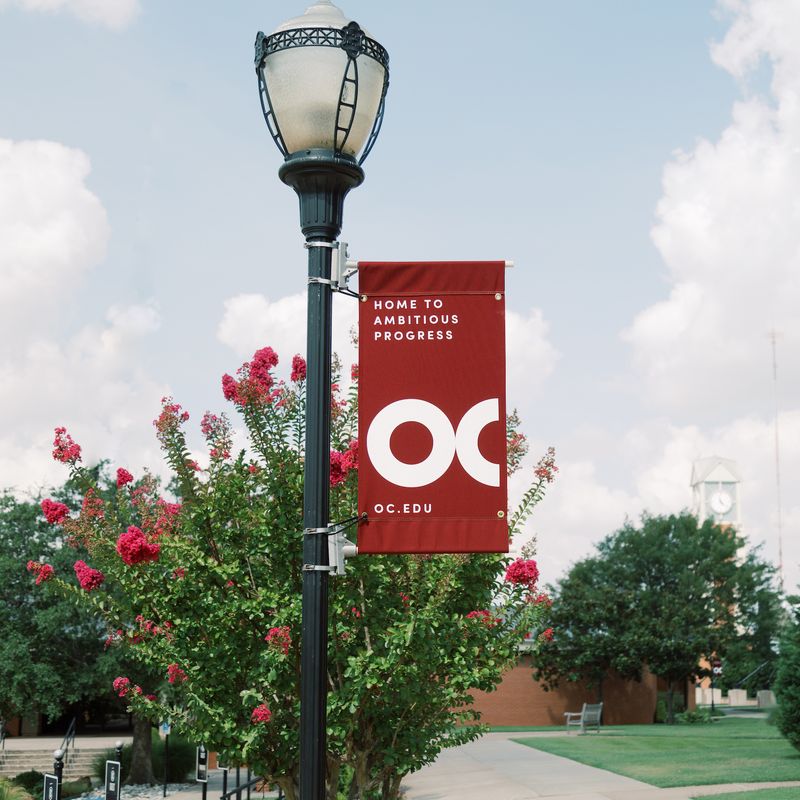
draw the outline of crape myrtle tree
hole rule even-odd
[[[553,592],[551,618],[559,634],[541,648],[534,661],[537,674],[552,686],[560,680],[582,680],[600,688],[603,675],[612,670],[625,678],[640,679],[644,666],[667,683],[667,721],[674,722],[674,690],[686,680],[702,674],[701,660],[722,656],[747,634],[753,610],[752,595],[755,585],[766,591],[764,581],[769,569],[753,554],[740,558],[743,541],[733,528],[720,526],[709,519],[701,525],[688,513],[666,516],[643,515],[640,526],[628,523],[597,545],[597,554],[576,564]]]
[[[112,647],[124,648],[166,680],[160,691],[120,674],[113,685],[134,712],[153,720],[168,719],[181,732],[224,754],[231,764],[245,763],[282,788],[290,800],[298,796],[299,638],[301,619],[303,456],[305,408],[305,362],[295,355],[289,382],[274,380],[277,355],[267,346],[222,383],[223,393],[241,415],[249,438],[249,450],[234,454],[228,417],[206,413],[199,424],[209,450],[203,468],[190,455],[184,434],[189,414],[167,397],[154,427],[172,472],[177,503],[163,497],[154,478],[127,481],[110,502],[104,502],[89,480],[81,510],[61,520],[66,535],[87,548],[89,559],[74,566],[74,575],[49,573],[48,583],[94,609],[106,622]],[[491,554],[359,557],[348,561],[347,576],[332,578],[329,597],[328,798],[396,798],[403,776],[433,760],[442,748],[467,742],[481,735],[470,692],[496,688],[504,671],[515,662],[519,644],[530,632],[538,640],[547,608],[536,588],[538,573],[534,560]],[[332,400],[331,521],[352,519],[356,508],[358,455],[356,390],[343,397],[335,374]],[[531,485],[509,522],[509,537],[522,526],[557,471],[550,450],[535,469]],[[54,456],[69,466],[74,480],[86,480],[78,446],[64,429],[57,429]],[[527,446],[512,417],[508,429],[510,469],[516,468]]]

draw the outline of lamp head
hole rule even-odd
[[[328,0],[318,0],[301,16],[288,20],[268,36],[258,32],[255,45],[255,64],[263,113],[271,135],[285,158],[306,151],[329,151],[336,157],[362,164],[377,138],[382,120],[389,75],[389,60],[387,51],[355,23],[347,19],[339,8]]]

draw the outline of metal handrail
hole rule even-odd
[[[743,678],[734,684],[734,688],[740,688],[742,684],[759,672],[766,666],[771,662],[765,661]]]
[[[237,786],[228,791],[224,791],[227,786],[227,781],[224,782],[223,788],[223,792],[220,796],[220,800],[231,800],[235,795],[237,800],[241,800],[242,793],[247,789],[247,796],[249,800],[250,796],[250,790],[258,784],[263,781],[263,777],[255,777],[240,785],[237,778]],[[278,800],[284,799],[283,789],[279,787],[279,791]],[[223,768],[227,772],[229,768]]]
[[[74,744],[76,732],[76,719],[74,716],[69,725],[66,733],[62,741],[60,748],[63,753],[64,764],[66,765],[69,759],[74,753]],[[70,750],[70,746],[72,746],[72,750]]]

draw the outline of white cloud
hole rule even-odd
[[[261,294],[244,294],[233,296],[224,302],[223,315],[217,330],[218,339],[231,348],[238,357],[244,360],[251,358],[256,349],[270,345],[280,357],[278,373],[287,376],[293,354],[306,355],[306,328],[307,298],[303,292],[273,301]],[[351,340],[351,331],[357,327],[358,305],[357,300],[347,297],[334,297],[332,342],[333,350],[341,358],[345,371],[344,378],[349,378],[349,366],[357,359],[356,350]]]
[[[769,0],[729,1],[723,4],[735,17],[727,37],[712,49],[714,61],[744,82],[764,57],[774,69],[770,97],[749,96],[734,105],[731,123],[716,142],[699,141],[692,151],[678,153],[665,168],[653,239],[667,266],[671,287],[669,298],[642,311],[623,335],[633,346],[635,363],[644,379],[649,398],[663,409],[730,413],[731,418],[763,406],[770,395],[769,330],[776,329],[782,333],[780,346],[787,363],[796,363],[800,346],[800,209],[800,60],[796,43],[800,34],[800,5]],[[786,393],[800,391],[800,371],[792,369],[784,374]]]
[[[102,323],[92,323],[84,310],[78,331],[65,330],[68,313],[81,280],[105,257],[110,231],[103,203],[85,186],[91,163],[83,152],[54,142],[0,140],[0,337],[0,414],[7,423],[0,434],[0,485],[23,490],[65,480],[66,470],[51,460],[53,428],[65,424],[84,448],[86,464],[106,457],[137,470],[147,465],[157,468],[162,462],[150,422],[158,414],[159,400],[168,388],[151,379],[143,367],[142,342],[160,326],[159,314],[153,305],[111,306]]]
[[[508,408],[527,408],[531,397],[536,395],[553,371],[560,355],[548,339],[549,326],[545,321],[540,309],[532,308],[527,317],[507,309],[506,316],[506,349]]]
[[[147,466],[158,469],[162,461],[151,422],[158,414],[160,397],[169,393],[168,387],[152,379],[140,365],[143,361],[140,347],[142,340],[159,326],[158,316],[150,306],[113,307],[107,314],[107,323],[101,326],[87,325],[65,343],[47,339],[37,340],[18,353],[4,359],[0,365],[0,416],[15,423],[6,427],[0,438],[0,485],[20,488],[62,482],[66,477],[65,469],[51,460],[53,429],[63,424],[84,449],[84,463],[90,464],[104,458],[138,471]]]
[[[103,25],[112,29],[119,30],[130,24],[138,15],[141,9],[139,0],[0,0],[0,9],[13,6],[29,11],[52,13],[62,11],[67,11],[83,21],[91,23]]]
[[[100,201],[86,186],[85,180],[90,171],[90,159],[82,152],[54,142],[42,141],[15,142],[0,139],[0,292],[0,332],[8,336],[12,331],[16,342],[23,321],[29,331],[44,323],[63,298],[63,293],[76,284],[86,272],[104,257],[109,236],[109,228],[105,211]]]

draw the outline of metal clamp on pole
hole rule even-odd
[[[356,517],[343,523],[322,528],[307,528],[303,530],[304,535],[324,535],[328,537],[328,565],[303,564],[303,571],[314,571],[327,572],[333,575],[345,575],[345,560],[358,555],[358,547],[344,536],[344,530],[352,524]]]

